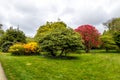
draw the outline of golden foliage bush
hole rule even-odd
[[[40,49],[37,43],[35,42],[32,42],[24,44],[20,43],[17,43],[10,47],[9,50],[13,55],[38,55],[40,53]]]
[[[32,42],[28,43],[23,45],[23,46],[25,50],[25,53],[29,55],[34,54],[32,55],[39,54],[40,51],[39,48],[38,44],[35,42]]]

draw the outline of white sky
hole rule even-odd
[[[27,36],[34,36],[36,32],[40,25],[42,25],[46,23],[46,21],[57,21],[58,17],[59,18],[66,23],[69,27],[74,28],[76,28],[81,25],[85,24],[89,24],[94,25],[101,33],[105,29],[102,23],[112,18],[120,17],[120,0],[0,0],[0,23],[2,23],[5,30],[11,26],[15,27],[19,25],[20,30],[24,31]]]

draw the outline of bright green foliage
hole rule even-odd
[[[120,31],[116,31],[113,36],[114,38],[115,43],[116,43],[120,50]]]
[[[101,38],[102,44],[101,46],[106,49],[107,52],[109,49],[116,49],[117,47],[112,35],[110,32],[111,31],[108,31],[104,32],[105,33],[101,36],[100,40]]]
[[[120,80],[120,54],[118,53],[112,53],[108,54],[106,53],[102,53],[104,51],[99,51],[100,53],[97,53],[93,51],[93,54],[69,54],[68,58],[50,58],[46,58],[42,56],[23,56],[19,57],[15,56],[11,56],[10,54],[0,54],[0,62],[1,62],[8,80]],[[95,53],[97,54],[94,54]]]
[[[81,37],[79,37],[77,33],[75,33],[72,29],[68,29],[66,24],[64,22],[60,21],[56,22],[48,22],[44,25],[39,27],[41,28],[38,29],[36,36],[35,34],[35,39],[36,39],[39,44],[40,42],[40,45],[42,49],[43,50],[49,52],[51,52],[49,53],[53,56],[56,56],[58,51],[59,53],[61,50],[61,54],[60,54],[61,56],[64,52],[67,53],[67,51],[72,50],[76,50],[77,48],[82,46]]]
[[[108,28],[108,32],[109,30],[112,35],[114,39],[114,41],[119,48],[120,48],[120,18],[113,18],[113,19],[108,21],[105,23],[104,23]]]
[[[0,43],[1,47],[5,42],[17,43],[15,42],[20,42],[25,43],[26,42],[26,38],[24,33],[22,33],[24,32],[18,29],[14,29],[11,27],[8,29],[7,29],[5,33],[1,36]]]
[[[48,36],[46,36],[41,40],[38,42],[41,44],[42,50],[44,50],[48,52],[50,52],[51,55],[54,56],[58,55],[63,56],[61,55],[65,53],[65,57],[66,55],[69,51],[73,51],[79,49],[81,49],[83,47],[82,44],[82,40],[78,33],[75,32],[71,29],[68,28],[66,29],[61,30],[57,29],[48,34],[46,35]],[[58,51],[62,52],[58,54],[57,53]]]
[[[38,30],[37,31],[36,36],[35,34],[35,39],[38,39],[36,40],[41,39],[48,34],[50,33],[48,32],[52,32],[52,30],[56,29],[56,28],[60,30],[63,29],[65,29],[67,26],[64,22],[60,21],[56,22],[48,22],[44,25],[40,26]]]

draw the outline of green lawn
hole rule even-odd
[[[74,56],[71,58],[67,58],[69,59],[63,58],[64,59],[56,58],[52,58],[46,57],[48,58],[41,56],[12,56],[9,54],[0,54],[0,61],[2,64],[5,70],[5,72],[8,78],[8,80],[120,80],[120,54],[116,53],[99,53],[95,54],[95,52],[92,54],[72,54],[68,56]]]

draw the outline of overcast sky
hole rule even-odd
[[[16,27],[19,25],[20,30],[24,31],[27,36],[34,36],[36,32],[40,25],[42,25],[46,23],[46,21],[57,21],[58,19],[59,18],[66,23],[69,27],[74,28],[76,28],[81,25],[85,24],[89,24],[93,25],[101,32],[103,32],[104,28],[105,27],[101,24],[112,18],[119,17],[120,17],[120,0],[0,0],[0,23],[2,23],[5,30],[11,26]]]

